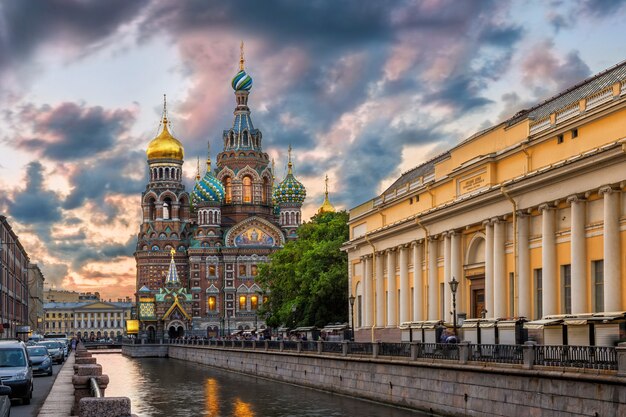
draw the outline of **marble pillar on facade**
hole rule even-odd
[[[585,231],[586,217],[585,213],[586,209],[586,203],[584,199],[574,195],[569,197],[567,200],[570,204],[571,217],[570,241],[571,255],[570,254],[571,272],[571,313],[583,313],[587,312],[587,304],[588,286],[586,280],[586,264],[587,260],[586,249],[586,240]]]
[[[399,255],[399,277],[400,281],[399,304],[399,314],[400,312],[399,322],[402,323],[410,321],[410,298],[408,269],[409,259],[408,252],[409,254],[409,249],[408,245],[404,245],[400,248]]]
[[[494,317],[493,292],[494,266],[493,264],[494,246],[493,225],[490,220],[484,223],[485,227],[485,308],[487,317]]]
[[[451,272],[451,276],[455,278],[459,283],[456,295],[457,313],[462,312],[467,312],[465,304],[465,281],[463,276],[462,265],[463,263],[461,257],[461,233],[452,232],[450,233],[451,239],[451,260],[450,264]]]
[[[397,301],[398,293],[396,275],[396,252],[395,248],[387,251],[387,277],[388,281],[387,286],[387,320],[386,322],[388,327],[397,327],[398,323],[397,307],[398,303]]]
[[[517,221],[518,231],[518,280],[518,316],[528,318],[532,318],[531,299],[531,287],[530,264],[529,235],[529,216],[518,213]]]
[[[384,275],[384,257],[382,253],[377,253],[374,260],[375,266],[375,277],[376,285],[375,283],[376,291],[375,297],[376,299],[376,321],[375,326],[380,327],[385,326],[385,298]]]
[[[450,288],[449,283],[451,279],[451,238],[449,233],[444,234],[444,268],[443,283],[444,293],[443,302],[444,304],[442,309],[443,311],[443,315],[442,319],[446,322],[452,322],[452,314],[451,316],[452,308],[452,297]]]
[[[507,281],[506,270],[505,244],[506,226],[506,222],[501,220],[494,220],[493,247],[494,251],[493,260],[493,317],[499,318],[507,316],[506,303],[507,303],[506,290]]]
[[[423,263],[423,243],[419,242],[415,242],[413,246],[413,321],[422,321],[424,318],[423,305],[424,307],[424,294],[423,271],[422,267]]]
[[[622,253],[620,249],[620,199],[621,195],[620,190],[607,186],[600,189],[600,193],[604,198],[604,224],[603,228],[604,240],[604,311],[622,311],[621,298],[622,292],[620,274]]]
[[[542,316],[557,314],[557,273],[556,260],[555,209],[545,203],[538,208],[542,214],[542,295],[543,299],[542,306]]]
[[[372,284],[372,258],[368,256],[363,258],[364,263],[363,296],[362,305],[364,308],[364,312],[363,316],[364,320],[364,327],[371,327],[373,315],[372,316],[373,305],[375,301],[371,295],[373,293]]]
[[[427,300],[428,304],[428,320],[436,320],[440,319],[438,309],[438,269],[437,265],[438,247],[439,242],[435,236],[428,239],[428,296]]]

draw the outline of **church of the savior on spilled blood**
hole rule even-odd
[[[248,101],[253,79],[244,71],[243,47],[238,71],[232,81],[236,103],[233,125],[222,132],[223,149],[218,155],[214,169],[208,156],[204,176],[198,170],[194,187],[190,194],[182,183],[184,146],[171,134],[165,106],[159,134],[149,143],[146,153],[149,170],[149,180],[141,200],[143,216],[136,250],[138,314],[141,335],[150,339],[156,339],[194,334],[211,337],[233,333],[265,329],[265,321],[256,312],[267,299],[255,281],[259,265],[267,261],[270,254],[279,249],[288,241],[297,238],[296,231],[301,222],[301,208],[306,196],[305,187],[294,177],[290,148],[287,176],[277,185],[269,155],[262,150],[262,133],[252,123]],[[320,211],[334,211],[326,191],[326,198]]]

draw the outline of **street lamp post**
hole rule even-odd
[[[356,296],[352,295],[349,297],[349,301],[351,309],[351,341],[353,341],[355,340],[354,335],[354,309],[355,297]]]
[[[453,323],[454,335],[458,337],[457,334],[457,323],[456,302],[456,294],[458,287],[459,282],[454,278],[454,275],[449,283],[452,294],[453,306]]]

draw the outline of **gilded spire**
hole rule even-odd
[[[164,99],[163,100],[163,115],[162,120],[165,130],[167,127],[168,120],[167,117],[167,109],[166,94],[163,94]]]
[[[245,60],[244,57],[244,43],[245,42],[241,41],[240,50],[240,59],[239,63],[240,71],[243,71],[244,69]]]
[[[328,189],[328,175],[326,175],[325,178],[325,197],[323,203],[318,210],[318,214],[331,212],[335,212],[335,210],[334,206],[330,203],[328,195],[329,194]]]
[[[199,155],[197,158],[197,170],[196,181],[199,181],[201,177],[200,174],[199,159]]]
[[[207,144],[207,162],[206,160],[207,168],[207,172],[210,172],[211,168],[210,148],[210,141],[208,141]]]
[[[272,158],[272,181],[273,185],[275,181],[275,160],[276,159]]]
[[[292,148],[290,143],[288,150],[288,175],[291,174],[292,174],[292,169],[293,165],[291,159],[291,154]]]

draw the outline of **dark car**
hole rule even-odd
[[[27,346],[27,350],[32,364],[33,374],[44,374],[50,376],[53,374],[52,359],[46,347],[44,346]]]
[[[0,379],[3,384],[11,388],[10,398],[21,398],[23,404],[29,404],[31,400],[33,391],[33,382],[32,367],[29,360],[25,344],[20,341],[8,341],[0,341]]]
[[[11,403],[9,396],[11,393],[11,387],[4,385],[0,382],[0,417],[10,417]]]
[[[37,345],[46,347],[50,355],[51,359],[55,362],[60,364],[64,362],[65,358],[63,348],[60,342],[56,341],[50,341],[43,341],[38,343]]]

